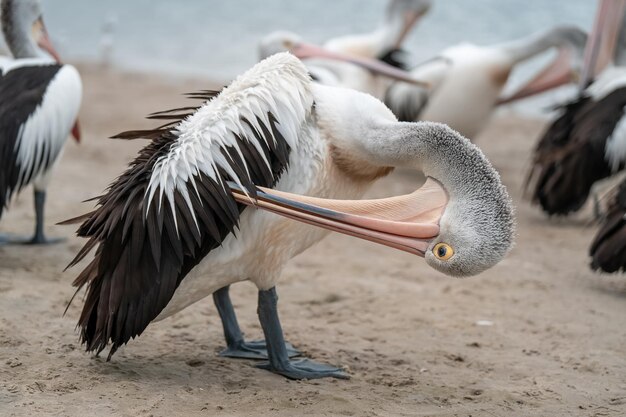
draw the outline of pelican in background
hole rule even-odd
[[[565,215],[578,210],[584,205],[595,183],[614,174],[623,168],[626,161],[626,119],[623,114],[626,103],[626,28],[623,23],[626,2],[605,0],[600,2],[594,26],[585,55],[584,76],[580,83],[581,91],[575,99],[561,106],[561,114],[547,129],[536,147],[533,157],[533,166],[528,176],[528,184],[532,186],[532,198],[548,215]]]
[[[375,30],[369,33],[336,37],[325,42],[324,47],[331,51],[366,58],[392,58],[394,53],[399,50],[408,35],[417,23],[430,9],[432,0],[389,0],[383,23]]]
[[[405,121],[431,121],[445,123],[472,140],[486,124],[498,104],[515,100],[553,88],[576,79],[576,74],[582,65],[582,55],[587,35],[577,27],[569,26],[557,26],[525,38],[489,46],[478,46],[467,42],[446,49],[437,56],[415,67],[411,72],[415,78],[427,83],[429,87],[411,85],[401,82],[394,83],[387,91],[384,101],[399,119]],[[559,52],[555,60],[524,87],[510,97],[501,100],[501,94],[511,72],[516,65],[551,48],[558,48]]]
[[[276,53],[288,51],[304,60],[313,79],[325,85],[345,87],[368,93],[382,100],[386,90],[394,80],[406,80],[411,84],[415,84],[410,74],[404,73],[395,68],[387,68],[386,64],[396,67],[403,67],[398,61],[397,54],[406,37],[421,17],[427,13],[431,5],[431,0],[389,0],[384,21],[375,31],[366,34],[348,35],[328,40],[321,49],[305,43],[299,35],[285,31],[273,32],[262,39],[259,45],[259,55],[262,60]]]
[[[216,95],[200,93],[209,100],[197,109],[158,113],[159,118],[170,115],[172,122],[154,130],[128,132],[117,137],[153,139],[99,200],[95,210],[70,222],[82,222],[77,234],[88,239],[70,266],[85,258],[93,248],[96,254],[73,283],[88,290],[78,325],[87,350],[100,352],[111,343],[110,354],[144,331],[150,322],[163,319],[212,294],[218,294],[227,340],[243,340],[226,290],[230,284],[250,279],[258,288],[258,314],[266,341],[268,361],[258,366],[294,379],[348,376],[337,368],[304,359],[290,360],[278,315],[276,289],[283,267],[293,257],[320,240],[330,229],[422,256],[428,265],[450,276],[475,275],[499,262],[512,245],[514,222],[510,199],[496,172],[477,147],[443,124],[399,122],[379,100],[357,91],[314,84],[301,61],[285,52],[263,60]],[[358,200],[374,181],[400,166],[421,170],[429,179],[424,186],[410,195],[377,200]]]
[[[626,271],[626,180],[622,180],[622,182],[612,191],[605,215],[603,217],[599,229],[590,246],[589,253],[591,257],[591,268],[594,270],[599,270],[610,273]]]
[[[59,239],[47,239],[44,233],[44,207],[47,187],[53,169],[60,157],[70,130],[78,142],[80,136],[76,122],[82,95],[82,86],[80,76],[74,67],[58,63],[58,57],[49,40],[42,16],[39,0],[2,0],[0,4],[2,29],[5,39],[14,59],[0,59],[0,217],[14,195],[29,184],[33,183],[36,218],[35,235],[31,238],[0,236],[0,243],[17,242],[39,244],[55,242]]]

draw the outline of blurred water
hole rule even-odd
[[[319,0],[315,1],[281,0],[106,0],[43,0],[45,18],[50,32],[62,55],[70,59],[99,60],[105,44],[115,65],[126,69],[195,75],[227,80],[251,66],[257,59],[257,43],[262,36],[276,29],[291,30],[314,42],[320,42],[338,35],[367,32],[376,26],[382,18],[386,0]],[[590,29],[596,2],[586,0],[433,0],[434,6],[408,40],[405,47],[415,54],[416,61],[428,58],[447,46],[464,41],[486,44],[517,38],[558,23],[571,23]],[[545,61],[546,57],[515,72],[514,79],[523,78]],[[107,24],[114,27],[113,36],[103,36],[103,28]]]

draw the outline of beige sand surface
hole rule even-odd
[[[436,415],[445,416],[626,416],[626,276],[599,276],[588,271],[586,250],[593,231],[586,223],[588,212],[574,220],[549,221],[521,198],[521,188],[531,146],[543,123],[504,115],[498,116],[478,141],[500,172],[518,206],[519,238],[511,255],[497,267],[480,276],[464,280],[449,279],[428,268],[420,259],[380,246],[335,234],[294,260],[286,270],[279,289],[281,315],[287,338],[314,359],[344,365],[353,378],[349,381],[327,380],[293,382],[253,367],[251,362],[216,357],[223,344],[220,322],[209,298],[169,319],[150,326],[142,336],[118,352],[110,363],[82,352],[74,327],[82,304],[79,298],[63,318],[63,310],[73,292],[70,283],[80,270],[61,272],[82,244],[76,237],[53,247],[0,247],[0,416],[72,415],[77,416],[286,416],[309,415],[392,416]],[[84,131],[83,145],[70,144],[50,189],[48,213],[50,235],[69,236],[75,229],[51,224],[87,211],[92,205],[79,202],[99,193],[116,176],[145,142],[120,142],[105,139],[121,130],[152,125],[141,120],[145,114],[186,102],[179,93],[213,86],[205,82],[182,81],[143,75],[105,73],[92,67],[83,68],[85,94],[81,120]],[[256,292],[250,283],[242,283],[234,287],[233,296],[243,329],[253,338],[262,334],[255,313]],[[30,189],[18,198],[0,224],[1,231],[30,232],[33,221]],[[375,186],[372,197],[413,191],[416,179],[408,173],[395,173]],[[480,321],[492,322],[490,326],[476,325]]]

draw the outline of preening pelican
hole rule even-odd
[[[490,46],[479,46],[467,43],[448,48],[437,56],[415,67],[411,72],[415,78],[427,83],[429,87],[410,85],[400,82],[393,84],[386,93],[385,102],[399,119],[405,121],[414,121],[421,120],[445,123],[465,136],[473,139],[486,124],[498,103],[511,101],[552,88],[570,81],[581,65],[586,36],[584,32],[576,27],[568,26],[559,26],[530,36],[526,38]],[[553,63],[511,97],[501,100],[502,91],[515,65],[553,47],[557,47],[560,51]]]
[[[129,132],[118,137],[153,139],[99,200],[97,209],[73,221],[82,221],[78,235],[89,239],[70,266],[76,264],[95,248],[95,256],[73,284],[88,289],[79,323],[82,340],[89,351],[102,351],[110,342],[111,352],[143,332],[151,321],[162,319],[213,293],[219,301],[227,341],[243,341],[228,296],[228,285],[250,279],[258,288],[258,314],[267,343],[268,360],[262,367],[291,378],[347,377],[341,370],[306,359],[290,360],[278,316],[276,288],[283,268],[291,258],[320,240],[330,229],[421,255],[431,267],[451,276],[475,275],[499,262],[511,246],[514,224],[510,200],[497,174],[478,148],[444,125],[429,123],[400,123],[383,104],[371,96],[352,90],[313,84],[304,65],[292,55],[283,52],[263,60],[191,114],[161,113],[159,117],[173,114],[173,122],[157,130]],[[374,180],[400,166],[422,170],[429,179],[426,185],[410,195],[379,200],[358,201]],[[246,346],[243,356],[257,347]]]
[[[622,22],[626,2],[607,0],[601,2],[585,56],[584,78],[580,86],[585,87],[591,79],[596,79],[573,100],[561,106],[561,114],[547,129],[534,151],[533,166],[529,174],[529,184],[533,185],[532,198],[548,215],[565,215],[578,210],[584,205],[594,184],[622,169],[626,161],[626,119],[623,114],[626,103],[626,31]]]
[[[311,75],[315,80],[325,85],[345,87],[368,93],[378,98],[382,99],[386,90],[394,80],[404,79],[412,83],[413,77],[391,65],[384,65],[391,63],[398,66],[396,54],[407,36],[416,23],[430,9],[431,0],[389,0],[385,19],[380,27],[370,33],[344,36],[329,40],[320,48],[304,42],[299,35],[285,31],[273,32],[262,39],[259,45],[259,56],[263,59],[276,53],[288,51],[304,60]]]
[[[71,129],[75,138],[80,140],[76,120],[82,96],[82,88],[80,76],[74,67],[56,62],[42,50],[59,60],[50,42],[44,25],[38,0],[1,0],[2,31],[14,59],[0,59],[0,217],[14,194],[33,182],[36,217],[35,235],[31,238],[0,237],[0,242],[49,243],[56,241],[47,239],[44,233],[44,208],[47,186],[53,169],[59,158]]]

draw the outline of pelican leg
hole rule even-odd
[[[27,244],[53,244],[61,242],[66,239],[60,238],[47,238],[44,233],[44,210],[46,195],[45,191],[34,190],[34,201],[36,216],[36,220],[35,233],[33,237],[29,240],[22,243]]]
[[[266,344],[265,340],[259,340],[246,342],[240,329],[237,319],[229,294],[229,286],[226,286],[213,293],[213,299],[219,314],[222,321],[224,334],[227,347],[219,353],[219,356],[249,359],[268,359]],[[286,342],[285,347],[289,357],[299,356],[301,352],[294,348],[290,343]]]
[[[290,360],[285,345],[284,337],[277,310],[277,302],[278,298],[275,287],[268,290],[259,290],[258,305],[257,312],[266,338],[269,361],[258,364],[257,367],[277,373],[291,379],[314,379],[328,377],[332,377],[344,379],[348,379],[350,377],[338,368],[328,365],[315,362],[306,358],[294,360]]]
[[[32,237],[27,237],[10,234],[0,234],[0,245],[11,244],[53,244],[66,240],[63,238],[59,238],[47,239],[44,233],[44,210],[46,195],[46,191],[39,191],[35,190],[34,195],[34,200],[36,219],[35,232]]]

